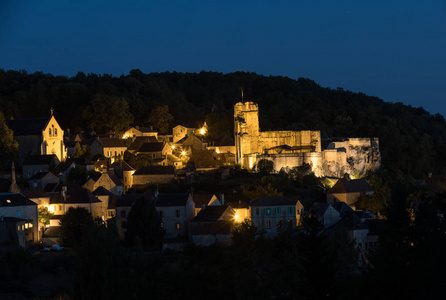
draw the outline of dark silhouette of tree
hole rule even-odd
[[[142,197],[135,201],[128,215],[127,220],[128,220],[127,229],[125,236],[126,241],[131,245],[135,245],[137,237],[140,239],[143,246],[153,246],[160,247],[164,237],[164,231],[161,225],[161,220],[152,202]]]
[[[60,224],[60,235],[59,239],[62,244],[68,246],[79,246],[81,243],[83,235],[89,226],[93,226],[94,224],[91,214],[84,208],[78,207],[76,208],[70,207],[66,213],[61,217]]]
[[[161,105],[163,106],[158,106],[153,109],[150,114],[148,120],[149,124],[153,126],[155,130],[158,130],[160,134],[165,134],[169,133],[170,125],[170,124],[173,120],[173,116],[169,113],[169,107],[166,105]]]
[[[127,101],[123,97],[110,96],[102,94],[97,94],[93,99],[90,105],[82,113],[83,117],[88,123],[90,128],[94,130],[98,133],[121,133],[125,131],[133,121],[133,116],[129,111],[129,106]]]
[[[3,113],[0,110],[0,170],[7,170],[11,168],[12,161],[16,158],[18,151],[18,143],[13,138],[13,132],[7,127]]]

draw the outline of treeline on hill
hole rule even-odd
[[[90,129],[102,134],[113,129],[98,125],[104,123],[99,119],[101,112],[106,112],[109,118],[117,114],[116,122],[123,119],[134,125],[153,125],[149,119],[150,113],[157,107],[166,105],[174,118],[169,124],[174,125],[181,124],[198,127],[205,119],[208,124],[210,137],[215,138],[222,134],[233,135],[233,105],[241,99],[241,88],[244,92],[244,99],[259,103],[261,130],[319,130],[328,137],[379,137],[382,155],[383,173],[399,182],[410,181],[414,178],[426,177],[428,173],[444,173],[446,164],[446,124],[443,115],[432,115],[423,109],[396,103],[387,103],[375,97],[338,89],[323,88],[310,79],[300,78],[296,80],[285,77],[273,76],[266,77],[252,73],[239,72],[227,74],[211,72],[189,73],[143,73],[139,70],[131,70],[129,74],[116,77],[107,74],[101,75],[79,73],[71,78],[40,73],[28,74],[24,71],[5,71],[0,69],[0,106],[5,118],[19,118],[40,117],[48,115],[51,107],[55,109],[55,116],[63,128],[70,128],[72,132]]]

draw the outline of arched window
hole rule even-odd
[[[49,136],[53,135],[52,134],[51,128],[49,128]]]
[[[57,128],[54,128],[54,135],[57,136]]]

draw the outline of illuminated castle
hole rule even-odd
[[[258,113],[258,105],[253,102],[240,102],[234,105],[234,127],[236,154],[236,163],[248,169],[255,169],[257,162],[263,159],[273,161],[275,171],[286,170],[308,163],[311,167],[316,176],[341,177],[345,172],[360,177],[366,174],[368,170],[376,170],[380,165],[379,138],[347,138],[331,141],[324,150],[321,146],[321,136],[320,131],[260,131]]]

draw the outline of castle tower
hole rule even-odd
[[[235,137],[236,157],[236,163],[243,165],[243,155],[258,152],[257,145],[258,138],[260,134],[258,112],[258,105],[253,102],[237,102],[234,107],[234,133]]]

